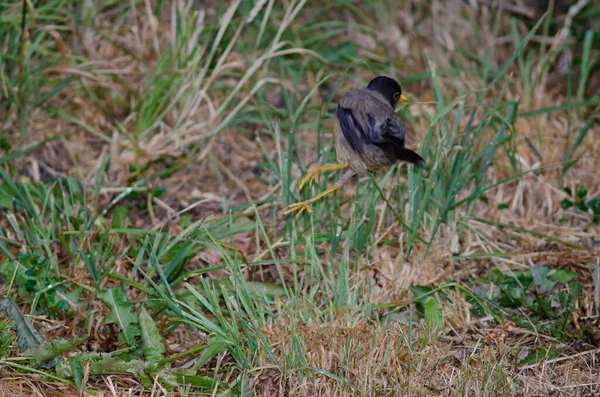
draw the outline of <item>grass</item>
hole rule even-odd
[[[122,395],[592,395],[598,392],[598,224],[600,182],[594,169],[598,159],[598,30],[591,22],[600,9],[581,0],[568,9],[542,9],[534,21],[492,5],[378,1],[367,5],[347,1],[235,2],[202,6],[189,2],[115,2],[93,5],[62,0],[41,5],[15,1],[0,6],[0,95],[4,134],[0,138],[0,272],[3,278],[1,307],[18,332],[0,323],[0,394],[58,392]],[[285,206],[327,188],[340,173],[322,176],[315,185],[298,192],[297,181],[312,165],[333,162],[332,113],[339,96],[381,73],[397,77],[412,100],[399,111],[409,130],[409,143],[427,160],[427,170],[400,165],[357,181],[314,205],[314,213],[297,218],[282,216]],[[48,342],[41,342],[28,323]]]

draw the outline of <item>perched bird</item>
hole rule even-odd
[[[337,108],[334,129],[334,135],[338,164],[327,164],[312,170],[301,179],[299,189],[317,179],[320,172],[341,169],[347,170],[340,180],[330,188],[308,200],[291,204],[285,214],[296,212],[299,216],[303,211],[312,212],[311,204],[330,193],[338,189],[351,178],[355,175],[365,175],[383,167],[388,167],[399,161],[405,161],[421,167],[424,162],[423,158],[415,152],[405,147],[405,128],[403,123],[395,112],[396,103],[407,101],[406,97],[402,94],[400,83],[389,77],[379,76],[370,81],[366,89],[352,91],[344,95],[339,102]]]

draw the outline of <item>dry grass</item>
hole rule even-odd
[[[291,36],[266,38],[252,58],[237,45],[219,47],[211,61],[219,66],[204,70],[198,54],[187,44],[188,55],[199,62],[183,62],[173,53],[167,66],[159,64],[175,39],[172,7],[164,7],[157,18],[148,18],[148,2],[139,2],[122,21],[119,7],[95,8],[93,23],[65,45],[68,63],[46,70],[48,86],[72,74],[75,80],[29,116],[27,134],[23,137],[16,117],[7,117],[1,126],[12,146],[27,147],[54,137],[61,137],[11,162],[15,178],[26,176],[36,183],[70,174],[92,189],[104,155],[112,158],[95,206],[103,210],[123,189],[144,178],[148,181],[137,200],[148,206],[130,211],[127,227],[168,231],[173,238],[186,229],[175,221],[187,214],[193,220],[221,216],[227,209],[285,194],[281,181],[263,164],[284,161],[293,116],[286,112],[282,91],[298,105],[314,89],[304,116],[293,128],[299,162],[307,167],[321,160],[316,154],[319,127],[330,143],[331,117],[322,118],[318,111],[329,97],[326,87],[315,88],[320,80],[333,72],[332,84],[343,81],[345,64],[322,63],[321,71],[297,71],[302,83],[287,82],[273,64],[277,58],[319,59],[322,55],[302,46],[300,28],[311,19],[312,4],[293,0],[276,19]],[[565,355],[526,366],[518,364],[527,353],[557,342],[515,326],[499,326],[489,318],[473,318],[463,295],[447,291],[453,298],[442,305],[446,325],[440,336],[420,324],[407,325],[403,315],[389,318],[379,309],[373,319],[356,309],[339,310],[334,319],[314,313],[306,316],[278,315],[290,310],[282,300],[264,329],[264,343],[271,348],[275,358],[259,357],[263,365],[245,372],[249,389],[259,395],[476,395],[600,395],[600,350],[572,344]],[[581,159],[562,176],[565,149],[588,119],[593,108],[587,107],[569,119],[566,110],[516,118],[514,154],[520,172],[541,168],[489,191],[469,209],[457,208],[455,222],[442,225],[426,258],[424,244],[416,244],[410,257],[405,257],[403,246],[407,231],[398,221],[390,221],[390,210],[381,199],[376,207],[372,241],[393,241],[359,253],[343,245],[333,252],[330,240],[313,241],[321,265],[338,264],[344,254],[360,269],[347,277],[371,305],[406,301],[407,288],[414,285],[435,286],[487,274],[490,269],[527,269],[532,265],[573,269],[585,279],[587,305],[578,313],[588,322],[599,321],[588,263],[598,263],[600,234],[589,213],[560,207],[567,195],[561,187],[587,186],[590,198],[600,198],[600,131],[596,122],[575,153]],[[481,68],[481,64],[461,50],[465,49],[499,66],[515,51],[507,13],[496,21],[496,9],[473,2],[433,2],[432,8],[410,1],[391,10],[367,8],[360,21],[356,13],[336,8],[326,11],[323,18],[371,25],[372,33],[350,27],[331,44],[356,43],[360,60],[349,66],[353,76],[336,95],[373,74],[367,65],[393,60],[386,70],[402,79],[430,69],[465,69],[463,73],[438,78],[445,98],[456,98],[487,86],[482,76],[466,71]],[[518,101],[520,113],[567,104],[566,77],[558,58],[548,70],[531,70],[533,81],[542,73],[541,83],[528,94],[518,67],[511,67],[508,77],[492,89],[483,107],[494,107],[494,99],[506,87],[503,101]],[[280,242],[289,222],[281,214],[283,200],[259,203],[257,213],[246,212],[247,219],[265,218],[265,235],[259,229],[237,234],[231,243],[252,262],[270,257],[269,244]],[[79,336],[85,326],[94,335],[84,347],[93,351],[112,351],[119,345],[115,334],[106,339],[101,330],[107,311],[97,300],[82,310],[98,321],[92,326],[80,316],[36,319],[35,324],[48,339]],[[0,395],[74,396],[72,387],[34,374],[2,369]],[[414,101],[408,106],[413,146],[422,141],[437,110],[430,81],[425,79],[404,88]],[[160,385],[150,390],[129,376],[104,376],[91,380],[87,387],[107,396],[167,395]],[[290,245],[272,249],[282,265],[244,269],[247,280],[286,283],[290,286],[305,273],[288,264]],[[144,100],[168,74],[176,80],[159,94],[167,96],[162,117],[145,121]],[[182,353],[206,337],[181,326],[164,338],[170,354]],[[206,4],[187,38],[191,44],[206,25],[226,26],[232,17],[218,15],[218,5]],[[499,152],[487,173],[489,186],[516,174],[506,152]],[[368,182],[356,181],[343,188],[341,210],[354,223],[359,203],[353,197]],[[204,249],[191,260],[188,271],[225,263],[218,249]],[[232,358],[223,352],[206,366],[206,374],[222,364],[224,380],[237,377]],[[134,258],[125,257],[113,271],[128,277]],[[82,266],[70,276],[80,284],[92,285]],[[600,74],[594,69],[586,93],[598,93]],[[497,252],[511,254],[471,260],[454,257]],[[303,252],[308,245],[297,226],[296,251]],[[80,125],[55,116],[52,108],[74,116]],[[464,97],[464,114],[475,106],[474,95]],[[397,179],[391,178],[383,188],[392,197]],[[272,1],[258,2],[257,13],[267,13]],[[528,230],[504,228],[481,222],[479,218]],[[298,163],[293,163],[291,175],[294,180],[303,175]],[[123,250],[139,240],[123,238],[118,243]],[[260,119],[260,107],[280,121]],[[157,187],[166,187],[164,196],[154,197],[152,193]],[[522,20],[517,23],[523,37],[528,28]],[[224,270],[209,277],[227,278],[230,273]],[[2,218],[9,239],[16,239]],[[524,138],[537,143],[537,154]],[[199,53],[210,54],[210,42]],[[386,13],[387,24],[375,23]],[[183,387],[171,395],[187,395]],[[570,248],[545,236],[570,243]],[[75,52],[86,61],[73,61]],[[325,268],[323,277],[336,277]],[[305,256],[299,259],[308,263],[315,259]],[[259,110],[248,116],[247,107]],[[240,117],[244,122],[228,124]],[[470,196],[466,190],[458,199]],[[118,283],[111,279],[104,287]],[[558,16],[557,27],[565,22]]]

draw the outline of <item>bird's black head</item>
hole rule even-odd
[[[395,80],[389,77],[383,76],[378,76],[369,82],[367,89],[369,89],[378,92],[383,95],[384,98],[389,101],[390,104],[394,109],[398,101],[406,101],[406,97],[403,96],[400,84]]]

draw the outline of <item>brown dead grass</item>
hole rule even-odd
[[[558,392],[566,394],[593,395],[600,390],[597,375],[597,362],[600,357],[600,349],[590,352],[577,353],[559,360],[524,367],[517,364],[527,350],[540,344],[532,334],[520,329],[488,329],[483,322],[471,321],[460,324],[452,321],[452,313],[448,313],[447,319],[459,329],[438,340],[431,339],[425,331],[415,331],[411,337],[417,341],[423,341],[424,349],[412,349],[406,327],[393,322],[387,325],[365,322],[352,326],[341,320],[328,324],[301,326],[296,325],[293,332],[289,324],[279,324],[265,333],[282,361],[273,368],[260,370],[254,380],[256,394],[264,396],[277,395],[301,396],[306,395],[338,396],[353,395],[379,395],[383,396],[410,395],[434,396],[439,395],[547,395]],[[294,359],[306,361],[306,372],[284,372],[284,360]],[[328,374],[341,374],[351,386],[333,378]],[[293,344],[290,335],[294,332],[299,336]],[[294,343],[299,344],[298,350],[292,351]],[[296,354],[302,352],[301,358]]]
[[[278,363],[253,371],[252,386],[258,395],[458,395],[600,395],[599,368],[600,352],[578,352],[562,359],[524,368],[517,365],[525,350],[544,345],[544,341],[522,330],[489,328],[487,323],[470,318],[467,304],[457,295],[454,304],[443,307],[448,327],[439,340],[432,339],[421,327],[414,327],[412,339],[427,341],[425,349],[413,349],[408,342],[408,327],[395,322],[381,324],[353,318],[351,313],[344,313],[333,323],[304,325],[286,321],[274,322],[265,332],[269,343],[275,347]],[[414,255],[407,261],[396,247],[384,246],[369,256],[358,254],[364,272],[353,276],[359,279],[373,278],[371,300],[375,303],[396,301],[411,284],[433,285],[486,272],[489,268],[526,268],[533,264],[574,269],[588,278],[586,264],[598,258],[600,239],[598,228],[590,226],[589,215],[559,207],[564,195],[559,165],[526,175],[519,180],[501,185],[476,206],[473,213],[490,220],[524,227],[584,247],[575,251],[527,234],[494,228],[471,220],[461,241],[457,241],[456,230],[443,226],[427,259],[421,260],[424,247],[416,246]],[[79,91],[71,87],[52,100],[51,107],[64,109],[91,127],[114,138],[111,146],[65,121],[37,110],[30,122],[31,129],[23,145],[27,146],[61,133],[65,137],[14,163],[19,170],[36,182],[63,175],[73,175],[91,187],[103,155],[112,155],[111,169],[103,185],[103,204],[107,204],[116,194],[114,188],[129,184],[129,165],[150,165],[149,176],[166,167],[154,161],[164,156],[181,157],[184,145],[202,135],[210,125],[195,129],[211,113],[208,105],[194,114],[182,139],[170,139],[168,129],[142,141],[136,149],[99,107],[79,96]],[[151,201],[153,210],[136,214],[133,227],[154,228],[163,226],[175,213],[183,210],[196,219],[221,212],[221,197],[226,196],[231,207],[266,197],[277,187],[257,182],[257,162],[264,160],[255,136],[229,128],[211,142],[211,153],[225,179],[221,188],[206,157],[187,159],[183,168],[170,177],[154,179],[151,187],[167,185],[167,197]],[[376,61],[380,52],[395,54],[401,66],[394,71],[400,78],[426,69],[425,56],[435,60],[437,66],[477,67],[456,50],[461,46],[480,53],[478,36],[491,37],[491,10],[485,7],[475,9],[467,5],[444,6],[437,1],[432,14],[417,15],[410,5],[399,9],[392,16],[398,27],[377,30],[375,37],[351,30],[347,38],[361,45],[360,55]],[[146,69],[156,63],[152,47],[138,44],[152,42],[155,37],[163,44],[168,40],[169,15],[159,21],[156,30],[140,10],[135,21],[136,31],[124,24],[115,29],[115,10],[98,15],[98,24],[111,41],[91,30],[83,32],[81,39],[91,62],[74,71],[55,70],[57,79],[68,73],[80,74],[78,83],[105,95],[101,99],[111,116],[123,123],[133,99],[126,92],[142,92]],[[556,112],[517,120],[519,165],[525,170],[541,166],[522,138],[545,141],[540,148],[545,164],[562,162],[568,121],[565,112]],[[563,186],[585,185],[596,198],[600,193],[600,149],[599,132],[597,124],[577,152],[586,156],[567,172]],[[0,395],[73,395],[73,390],[59,383],[49,383],[36,376],[5,372],[0,376]],[[413,133],[417,142],[424,136],[435,107],[429,83],[423,82],[406,88],[419,102],[409,106],[418,126]],[[550,79],[536,91],[528,104],[521,103],[520,112],[566,103],[564,76],[554,70]],[[107,377],[95,385],[107,395],[140,396],[154,394],[139,389],[135,379]],[[481,89],[484,82],[470,74],[439,78],[445,94]],[[315,161],[316,134],[308,128],[295,132],[305,148],[299,153],[305,165]],[[291,328],[299,335],[299,347],[308,368],[302,373],[285,371],[285,360],[294,357]],[[452,253],[468,254],[497,250],[515,252],[509,259],[453,261]],[[171,353],[181,352],[198,343],[198,338],[183,331],[168,335]],[[501,153],[488,175],[492,184],[514,174],[506,157]],[[257,257],[266,248],[259,237],[249,234],[240,237],[245,253]],[[399,224],[376,228],[376,239],[399,238],[404,232]],[[520,101],[523,94],[519,77],[514,74],[505,99]],[[254,131],[275,160],[277,143],[261,131]],[[494,62],[501,65],[514,49],[508,44],[500,44]],[[310,367],[342,375],[356,388],[352,389],[331,377]],[[7,133],[13,143],[20,141],[16,126],[8,126]],[[269,281],[277,278],[267,270],[251,277]],[[299,96],[310,91],[313,75],[305,86],[293,88]],[[584,311],[590,319],[599,316],[591,301]],[[571,141],[583,124],[573,119]],[[213,251],[203,253],[212,264],[220,261]],[[349,184],[342,194],[351,196],[356,184]],[[238,53],[229,60],[245,67]],[[278,241],[276,228],[269,230],[271,241]],[[111,350],[111,346],[88,346],[92,350]],[[509,204],[509,210],[497,211],[498,204]],[[387,209],[380,204],[379,215],[383,220]],[[469,19],[484,30],[475,33]],[[359,75],[370,78],[369,70],[358,70]],[[300,169],[293,169],[295,179],[301,175]],[[350,198],[345,206],[349,212],[353,204]],[[598,85],[598,72],[590,81]],[[510,32],[503,20],[501,31]],[[115,97],[126,99],[121,103],[111,100]]]

